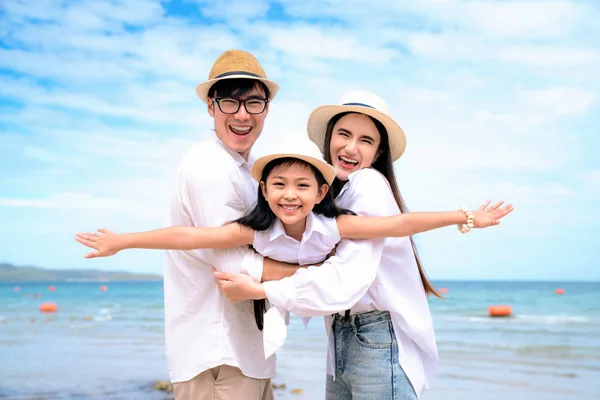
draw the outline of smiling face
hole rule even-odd
[[[214,119],[214,128],[217,136],[224,144],[228,148],[238,153],[247,160],[252,147],[262,132],[265,119],[268,113],[269,107],[269,103],[261,114],[249,114],[242,104],[236,114],[226,114],[222,112],[217,104],[211,100],[208,105],[208,112]],[[234,98],[239,100],[253,99],[266,99],[266,93],[258,82],[250,90]],[[218,91],[214,97],[220,98]]]
[[[306,218],[313,208],[322,201],[328,190],[328,184],[319,185],[313,168],[304,161],[285,162],[274,167],[269,173],[266,180],[260,182],[262,193],[275,216],[280,219],[288,236],[300,240],[306,226]]]
[[[341,117],[333,127],[329,149],[331,157],[331,162],[337,172],[337,178],[342,181],[347,181],[348,177],[351,173],[363,168],[370,168],[376,156],[380,154],[379,148],[381,140],[381,136],[377,128],[371,119],[363,114],[351,113]]]

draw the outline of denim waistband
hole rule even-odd
[[[345,319],[343,314],[333,314],[334,320],[344,324],[353,324],[358,326],[380,321],[391,321],[391,316],[389,311],[374,310],[374,311],[363,312],[354,314],[351,314],[348,320]]]

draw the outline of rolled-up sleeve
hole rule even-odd
[[[310,316],[325,315],[349,309],[364,296],[376,277],[383,252],[385,238],[370,240],[356,240],[342,239],[338,245],[336,254],[319,267],[312,266],[308,268],[299,270],[293,276],[277,281],[264,282],[263,284],[267,297],[272,304],[286,309],[300,316]],[[344,195],[349,196],[344,203],[344,207],[348,208],[359,215],[370,216],[388,216],[396,203],[390,204],[390,189],[385,178],[375,171],[367,170],[354,177],[352,185]]]
[[[244,192],[241,188],[245,183],[241,171],[236,171],[237,166],[231,162],[222,167],[216,168],[205,165],[207,161],[199,158],[187,160],[180,171],[179,192],[182,208],[182,212],[186,214],[192,226],[207,227],[216,227],[233,221],[243,216],[249,211],[249,206],[254,203],[248,199],[241,200],[237,192]],[[194,250],[185,252],[190,256],[208,261],[218,270],[233,273],[245,273],[249,275],[257,282],[261,281],[263,269],[263,257],[245,245],[233,248],[224,249]],[[214,162],[214,159],[206,157],[210,160]],[[208,254],[209,261],[205,259]]]

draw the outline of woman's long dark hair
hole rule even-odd
[[[276,217],[265,198],[259,184],[256,206],[249,213],[235,221],[233,221],[257,231],[264,231],[270,228],[275,221]],[[303,160],[291,157],[275,159],[271,161],[264,167],[260,181],[265,182],[265,184],[270,173],[274,168],[280,166],[288,168],[296,164],[308,166],[314,174],[319,188],[323,185],[327,183],[321,172],[313,165]],[[320,203],[315,205],[312,211],[329,218],[335,218],[340,215],[347,214],[353,214],[351,211],[339,208],[335,204],[334,198],[330,190],[329,190]],[[254,311],[256,324],[259,330],[263,330],[263,317],[266,310],[266,302],[263,298],[262,300],[254,300]]]
[[[381,122],[369,116],[379,131],[381,138],[379,149],[381,154],[377,157],[372,167],[382,173],[389,182],[394,198],[401,212],[405,214],[408,210],[402,197],[398,187],[393,167],[387,131]],[[353,112],[345,112],[336,115],[329,121],[326,130],[324,149],[324,158],[328,163],[332,163],[330,145],[335,124],[344,116]],[[423,286],[427,295],[431,294],[441,298],[441,294],[433,287],[426,275],[417,252],[412,236],[409,237],[416,261]],[[330,191],[335,198],[345,183],[336,178],[332,184]]]

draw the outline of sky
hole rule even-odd
[[[104,227],[123,233],[164,227],[175,172],[184,153],[197,141],[214,134],[206,106],[195,94],[195,86],[205,80],[214,61],[225,50],[235,48],[252,52],[281,89],[272,104],[263,133],[253,151],[256,156],[268,154],[275,141],[306,134],[306,120],[314,107],[334,103],[347,90],[370,90],[385,99],[407,136],[407,151],[395,164],[400,189],[409,208],[414,211],[452,211],[464,205],[474,209],[487,199],[511,202],[516,210],[496,227],[461,235],[454,226],[416,236],[416,241],[425,270],[431,279],[600,280],[600,101],[600,3],[596,1],[380,0],[376,2],[327,0],[297,2],[289,0],[80,1],[8,0],[0,2],[0,262],[56,268],[93,268],[162,274],[163,252],[133,249],[105,259],[84,260],[85,248],[74,241],[74,233]]]

